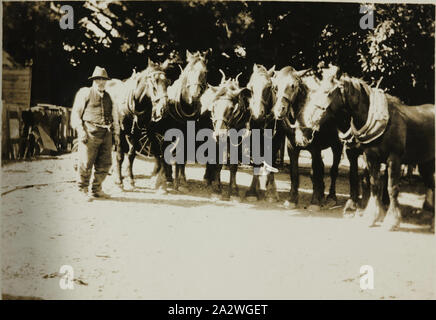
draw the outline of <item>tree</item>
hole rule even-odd
[[[433,101],[434,93],[434,5],[375,4],[375,30],[360,30],[360,4],[267,2],[219,2],[209,1],[153,2],[122,1],[102,2],[93,0],[85,2],[16,2],[4,3],[4,47],[19,63],[32,58],[34,63],[34,91],[33,100],[70,105],[77,89],[88,84],[86,80],[95,65],[106,67],[112,77],[123,78],[130,76],[132,68],[145,69],[148,57],[156,61],[172,60],[174,65],[168,77],[174,80],[180,74],[177,64],[184,65],[186,50],[210,50],[208,57],[208,83],[217,84],[221,77],[218,69],[223,69],[228,76],[234,76],[243,71],[240,81],[244,85],[250,76],[253,62],[280,68],[290,64],[297,69],[316,68],[321,64],[335,63],[352,76],[362,77],[370,83],[374,83],[383,76],[381,87],[409,103],[419,103]],[[61,5],[72,5],[74,12],[74,30],[62,30],[59,26]]]

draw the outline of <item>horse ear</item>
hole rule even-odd
[[[192,58],[192,55],[190,51],[188,50],[186,50],[186,59],[188,60]]]
[[[202,54],[205,59],[209,53],[210,54],[212,52],[212,48],[208,48],[207,50],[202,51]]]
[[[301,70],[296,72],[296,74],[300,77],[302,77],[308,73],[311,69],[309,68],[307,69]]]
[[[154,63],[149,57],[148,59],[148,67],[150,67],[154,65]]]
[[[242,72],[241,72],[236,76],[235,81],[238,86],[239,86],[239,78],[242,74]]]
[[[272,66],[274,67],[272,67],[268,70],[268,74],[271,78],[274,74],[275,72],[275,65]]]
[[[224,71],[221,69],[219,69],[219,71],[222,75],[222,80],[221,78],[220,84],[223,84],[225,81],[226,76],[225,75]]]
[[[258,65],[255,63],[254,62],[253,68],[253,72],[256,72],[258,68]]]
[[[164,72],[165,71],[167,70],[171,63],[171,60],[169,59],[167,59],[162,63],[161,68]]]

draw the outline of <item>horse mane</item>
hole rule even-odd
[[[262,65],[257,65],[257,73],[269,78],[269,74],[267,68]]]
[[[187,74],[188,66],[192,66],[202,59],[198,52],[192,56],[192,57],[186,66],[181,73],[178,79],[174,81],[172,85],[167,88],[168,99],[169,99],[176,102],[180,102],[181,100],[182,89],[185,87],[187,80]]]
[[[346,74],[344,74],[341,78],[342,81],[353,87],[353,89],[360,93],[362,93],[362,87],[367,96],[369,97],[372,90],[376,89],[374,88],[373,88],[369,85],[362,79],[355,77],[351,77]],[[385,93],[387,100],[395,104],[405,105],[404,104],[404,102],[399,98],[390,94],[386,93]]]
[[[295,99],[295,102],[294,102],[292,107],[295,106],[295,110],[297,110],[297,112],[302,109],[302,108],[305,104],[308,98],[308,94],[309,90],[308,86],[303,82],[301,78],[298,77],[298,85],[297,87],[299,91],[298,92]]]

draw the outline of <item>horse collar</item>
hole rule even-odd
[[[354,126],[353,118],[351,118],[350,124],[350,128],[353,135],[358,142],[363,144],[367,144],[373,141],[383,135],[386,129],[389,119],[388,105],[387,101],[386,96],[382,90],[378,89],[371,89],[370,93],[368,113],[366,122],[362,128],[358,129]]]

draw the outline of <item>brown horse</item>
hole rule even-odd
[[[333,117],[337,118],[350,117],[351,133],[360,144],[365,156],[370,176],[370,184],[371,194],[365,212],[370,219],[371,227],[379,220],[383,218],[384,211],[382,206],[383,180],[380,173],[380,167],[382,163],[386,163],[388,174],[388,191],[390,203],[383,224],[390,230],[395,230],[399,227],[401,219],[401,213],[398,201],[399,185],[401,173],[401,164],[417,164],[425,185],[434,194],[435,150],[435,127],[434,118],[435,110],[434,105],[428,104],[417,106],[407,106],[397,98],[370,87],[363,80],[345,75],[341,75],[337,67],[331,67],[324,74],[322,83],[301,110],[302,118],[306,118],[306,124],[316,131],[322,127],[323,123]],[[427,196],[424,206],[433,209],[433,199]],[[309,137],[302,132],[302,140],[307,141]]]
[[[200,98],[206,89],[207,66],[207,61],[206,56],[209,51],[190,53],[187,49],[186,54],[187,64],[181,73],[179,77],[168,89],[169,104],[161,119],[155,123],[155,130],[159,132],[163,135],[166,130],[172,128],[178,129],[182,131],[185,137],[187,137],[187,121],[197,121],[200,115],[201,104],[200,103]],[[166,163],[163,158],[159,166],[161,170],[155,186],[163,192],[166,190],[166,183],[172,180],[171,165]],[[174,186],[174,190],[188,191],[185,171],[185,164],[176,163]],[[170,142],[164,142],[161,150],[165,150]],[[187,154],[186,149],[184,154]]]
[[[222,200],[229,200],[233,197],[239,197],[239,192],[236,180],[236,175],[238,167],[238,162],[242,162],[242,152],[244,144],[244,139],[249,139],[248,121],[250,116],[247,99],[248,89],[239,87],[238,79],[226,79],[224,72],[221,71],[223,75],[220,85],[216,87],[210,86],[208,88],[201,98],[202,110],[202,115],[210,117],[210,126],[213,132],[212,136],[207,139],[214,139],[216,143],[216,159],[213,164],[207,162],[206,167],[205,180],[214,197],[218,196],[222,189],[220,175],[224,160],[231,158],[231,148],[237,148],[238,152],[238,159],[232,159],[236,161],[229,164],[230,172],[230,180],[227,192],[222,193]],[[235,130],[238,134],[237,140],[227,136],[230,130]],[[219,143],[228,145],[226,149],[220,150],[219,144]]]
[[[117,109],[120,128],[120,144],[116,146],[115,179],[115,183],[123,190],[121,168],[125,153],[127,153],[128,159],[128,189],[134,189],[134,178],[132,169],[137,150],[139,149],[139,140],[143,134],[144,128],[151,139],[151,147],[155,156],[159,156],[158,146],[154,138],[154,134],[150,129],[151,118],[161,117],[167,107],[168,102],[167,93],[167,88],[168,82],[165,75],[166,62],[160,65],[149,60],[147,68],[141,72],[137,73],[134,71],[130,78],[124,81],[116,79],[109,80],[106,87],[107,92],[111,95],[114,107]]]
[[[291,168],[290,173],[291,180],[290,207],[295,208],[298,202],[298,194],[299,180],[298,163],[299,155],[301,150],[307,150],[311,153],[312,161],[312,166],[311,177],[313,185],[313,191],[310,209],[319,210],[324,200],[324,166],[320,151],[327,148],[331,148],[333,153],[333,163],[330,170],[331,182],[329,192],[327,199],[329,205],[335,205],[337,201],[335,190],[336,181],[338,173],[338,168],[343,148],[338,136],[336,124],[331,121],[326,121],[318,132],[313,131],[304,124],[302,125],[297,121],[300,114],[300,110],[306,102],[309,96],[311,91],[316,89],[319,85],[317,78],[313,75],[309,75],[309,70],[297,71],[293,68],[289,66],[282,69],[276,73],[273,79],[274,87],[276,91],[276,102],[273,108],[274,117],[278,120],[282,120],[289,141],[288,146],[288,150]],[[302,143],[302,132],[309,137],[306,143]]]
[[[260,150],[263,150],[263,146],[265,129],[270,129],[272,133],[272,162],[268,165],[273,166],[276,161],[277,154],[285,137],[279,123],[275,121],[271,111],[275,101],[273,89],[272,77],[274,74],[275,66],[267,70],[263,65],[254,64],[252,73],[249,80],[247,87],[250,93],[249,100],[248,98],[250,115],[249,124],[250,129],[260,129]],[[260,198],[260,186],[259,175],[254,171],[259,169],[259,165],[254,165],[253,177],[250,186],[245,195],[247,200],[255,200]],[[279,200],[274,179],[274,171],[267,170],[266,193],[266,199],[271,202]],[[269,166],[264,167],[269,168]]]

